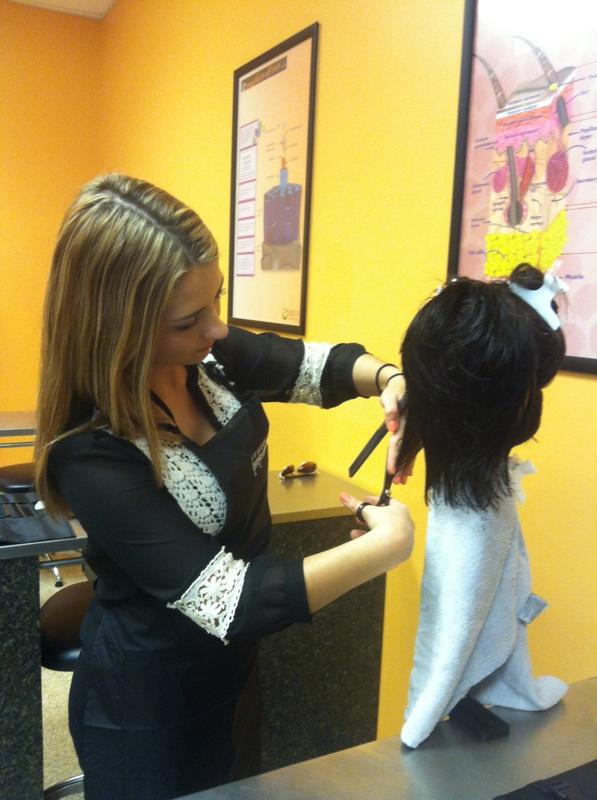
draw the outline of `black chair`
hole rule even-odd
[[[73,671],[81,649],[80,636],[81,623],[93,597],[94,591],[92,581],[84,580],[65,587],[51,596],[43,605],[39,614],[41,647],[41,664],[48,669],[59,671]],[[59,800],[81,792],[83,785],[83,774],[52,785],[44,790],[43,800]]]
[[[8,494],[17,493],[34,492],[34,467],[33,463],[27,462],[0,467],[0,492],[4,492]]]
[[[0,467],[0,494],[11,495],[31,495],[35,492],[34,481],[34,465],[30,462]],[[73,564],[83,564],[85,560],[81,557],[56,559],[51,553],[44,554],[48,560],[39,562],[40,569],[52,569],[55,579],[55,586],[61,588],[64,584],[57,564],[65,566]],[[29,498],[22,508],[28,507]],[[30,513],[34,514],[33,508],[30,508]],[[31,502],[32,507],[35,498]]]

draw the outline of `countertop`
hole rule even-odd
[[[494,708],[495,712],[511,725],[508,737],[484,742],[472,738],[449,722],[440,723],[430,738],[416,750],[406,748],[397,736],[369,743],[244,780],[187,796],[185,800],[320,800],[457,800],[490,800],[496,796],[520,788],[533,781],[552,776],[589,762],[597,757],[597,677],[573,683],[564,699],[553,708],[542,712],[528,712]]]
[[[348,492],[358,497],[366,493],[354,484],[324,472],[311,476],[281,480],[277,471],[270,471],[268,475],[268,496],[273,523],[275,524],[350,515],[349,511],[340,503],[339,496],[341,492]]]
[[[35,412],[31,411],[14,411],[12,412],[0,412],[0,437],[23,436],[29,436],[34,434],[36,427]]]

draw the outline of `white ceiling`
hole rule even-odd
[[[13,2],[69,14],[79,15],[96,19],[102,19],[114,4],[116,0],[10,0]]]

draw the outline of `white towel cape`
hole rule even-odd
[[[531,592],[530,569],[513,496],[503,500],[497,509],[481,512],[465,509],[455,509],[438,502],[430,502],[419,624],[410,681],[406,721],[401,732],[402,742],[414,748],[427,738],[441,719],[468,693],[483,703],[527,710],[543,710],[557,703],[566,692],[567,685],[555,677],[533,678],[529,656],[526,626],[547,604]],[[521,475],[535,471],[530,462],[520,463],[511,457],[510,473],[514,489],[518,489]]]

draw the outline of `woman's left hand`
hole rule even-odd
[[[393,475],[396,474],[396,461],[400,444],[402,439],[405,419],[405,415],[400,413],[399,404],[400,399],[404,396],[405,390],[405,383],[402,375],[390,379],[379,398],[380,403],[384,411],[385,421],[386,426],[391,435],[388,448],[387,467],[388,472]]]

